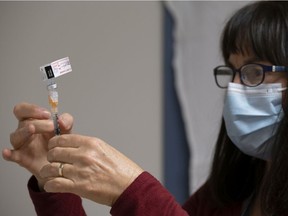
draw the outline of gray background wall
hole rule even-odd
[[[162,143],[161,111],[162,69],[161,51],[162,45],[161,2],[115,2],[0,2],[0,141],[1,149],[10,146],[9,135],[17,126],[17,122],[12,113],[13,106],[18,103],[24,101],[37,104],[49,108],[48,104],[46,87],[41,78],[39,66],[53,61],[63,57],[70,56],[73,72],[57,79],[60,100],[60,112],[69,112],[75,117],[74,132],[91,136],[96,136],[103,139],[124,153],[162,181],[161,165],[162,157],[161,153]],[[27,215],[36,215],[27,192],[26,184],[30,174],[22,168],[12,163],[7,162],[0,158],[0,214],[4,216]],[[88,215],[109,215],[109,209],[84,199],[84,204]]]

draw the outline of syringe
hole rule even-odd
[[[47,86],[48,94],[48,98],[51,109],[52,116],[53,120],[54,128],[55,135],[60,135],[60,129],[58,121],[58,98],[57,85],[54,79],[50,79],[49,82],[49,83]]]
[[[43,81],[46,81],[47,85],[49,104],[50,104],[53,121],[55,134],[60,136],[60,129],[58,121],[58,98],[57,85],[55,81],[56,78],[63,75],[71,72],[72,68],[68,57],[67,57],[60,59],[53,62],[40,67],[40,71],[42,72]]]

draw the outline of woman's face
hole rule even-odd
[[[273,65],[269,62],[265,61],[259,59],[253,55],[245,54],[231,54],[228,60],[229,63],[231,67],[235,68],[233,69],[238,69],[242,66],[251,63],[257,63],[265,65]],[[269,72],[265,73],[265,78],[263,82],[264,83],[281,83],[283,88],[287,86],[287,78],[288,70],[286,74],[286,72]],[[239,73],[236,73],[236,75],[233,81],[235,83],[241,83],[240,80]]]

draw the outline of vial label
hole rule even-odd
[[[43,78],[44,81],[48,79],[56,78],[60,76],[68,73],[72,71],[72,68],[69,59],[69,57],[66,57],[55,61],[51,63],[40,67],[40,71],[42,72]]]

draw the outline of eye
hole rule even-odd
[[[261,66],[254,64],[248,64],[250,65],[246,65],[241,68],[241,76],[242,82],[243,82],[248,85],[256,85],[262,82],[263,76],[263,70]]]

